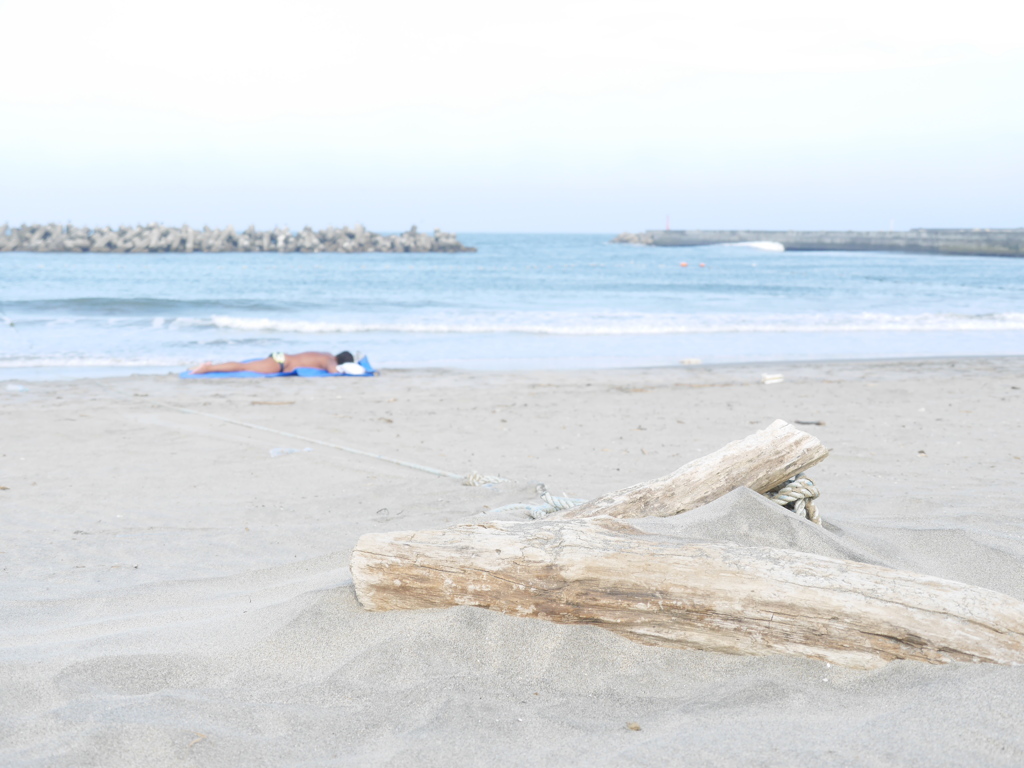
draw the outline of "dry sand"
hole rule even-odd
[[[1024,667],[896,662],[875,671],[846,670],[808,659],[745,657],[641,646],[599,629],[509,617],[475,608],[369,614],[355,603],[347,566],[350,549],[363,532],[437,527],[506,503],[535,500],[534,483],[545,482],[553,493],[587,497],[655,477],[779,419],[826,422],[805,427],[834,450],[811,474],[824,493],[819,505],[839,551],[1024,597],[1024,358],[1005,358],[542,373],[388,372],[376,379],[187,381],[161,376],[0,386],[0,503],[0,764],[7,766],[516,765],[1024,765]],[[212,414],[450,470],[504,475],[518,482],[483,488],[167,407]],[[737,519],[717,509],[690,529],[709,538],[737,535]],[[762,534],[777,545],[790,536],[783,521]],[[781,385],[760,385],[762,372],[784,374]]]

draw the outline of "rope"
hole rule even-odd
[[[236,420],[216,415],[165,404],[159,404],[165,407],[185,413],[213,419],[256,430],[264,431],[299,440],[383,461],[436,475],[460,480],[466,485],[477,486],[490,483],[511,482],[504,478],[492,476],[485,476],[475,472],[465,476],[419,464],[404,461],[369,452],[279,430]]]
[[[814,502],[820,495],[820,491],[811,480],[801,473],[764,494],[770,500],[799,515],[805,516],[810,522],[821,525],[821,520]],[[492,514],[516,511],[524,511],[533,519],[541,519],[552,512],[579,506],[588,500],[582,499],[551,495],[542,483],[537,486],[538,495],[544,503],[540,504],[517,503],[504,506],[481,514]]]
[[[473,486],[513,482],[501,476],[482,475],[476,472],[462,475],[353,448],[212,414],[160,403],[159,405],[188,414],[201,416],[252,429],[271,433],[383,461],[439,476],[460,480],[464,486]],[[813,500],[821,494],[812,481],[801,473],[764,494],[769,499],[819,525],[821,521]],[[543,504],[532,504],[520,503],[507,505],[485,513],[490,514],[501,512],[524,511],[533,519],[540,519],[551,513],[581,505],[588,500],[550,494],[542,482],[535,487]]]
[[[820,496],[820,492],[811,480],[801,473],[764,494],[769,500],[773,501],[816,524],[821,525],[821,520],[813,500]]]
[[[539,505],[535,504],[519,503],[506,505],[480,514],[491,514],[515,511],[524,511],[533,519],[540,519],[553,512],[571,508],[586,503],[586,499],[573,498],[564,496],[554,496],[549,493],[545,485],[541,483],[536,486],[538,495],[544,503]]]
[[[462,484],[466,486],[478,486],[501,483],[512,482],[511,480],[498,476],[482,475],[476,472],[473,472],[462,478]]]

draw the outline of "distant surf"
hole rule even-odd
[[[786,250],[783,243],[772,241],[750,241],[744,242],[724,244],[731,247],[746,247],[760,250],[776,252],[783,252]]]
[[[166,369],[185,365],[188,361],[182,358],[160,357],[119,358],[67,355],[33,356],[22,356],[0,357],[0,368],[123,368],[127,369],[150,368]]]
[[[973,315],[945,313],[937,314],[899,315],[883,313],[772,315],[757,316],[717,315],[690,316],[623,313],[580,314],[535,312],[503,315],[498,311],[485,316],[472,315],[460,318],[424,319],[406,322],[364,322],[296,321],[214,315],[209,318],[177,318],[164,324],[169,328],[212,328],[271,334],[279,333],[308,335],[382,333],[409,334],[490,334],[501,333],[563,335],[651,335],[705,333],[787,333],[873,331],[987,331],[1024,330],[1024,313],[1004,313]]]

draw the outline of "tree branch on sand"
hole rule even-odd
[[[872,668],[897,658],[939,663],[954,661],[1024,664],[1024,603],[991,590],[877,565],[782,548],[742,546],[724,541],[704,541],[642,528],[642,518],[682,514],[744,485],[762,493],[828,456],[821,442],[781,421],[768,428],[687,465],[667,477],[627,488],[538,521],[469,523],[441,530],[366,534],[358,540],[350,563],[360,605],[369,610],[415,609],[465,605],[564,623],[597,625],[641,643],[754,655],[781,654],[809,657],[851,667]],[[794,521],[827,537],[820,527],[794,517]]]

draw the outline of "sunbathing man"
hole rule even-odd
[[[338,373],[338,365],[354,362],[354,356],[346,351],[335,355],[322,352],[306,352],[295,354],[288,354],[276,351],[266,358],[249,362],[229,362],[216,364],[207,361],[191,371],[195,374],[218,372],[252,371],[262,373],[288,373],[300,368],[312,368],[324,370],[331,374]]]

